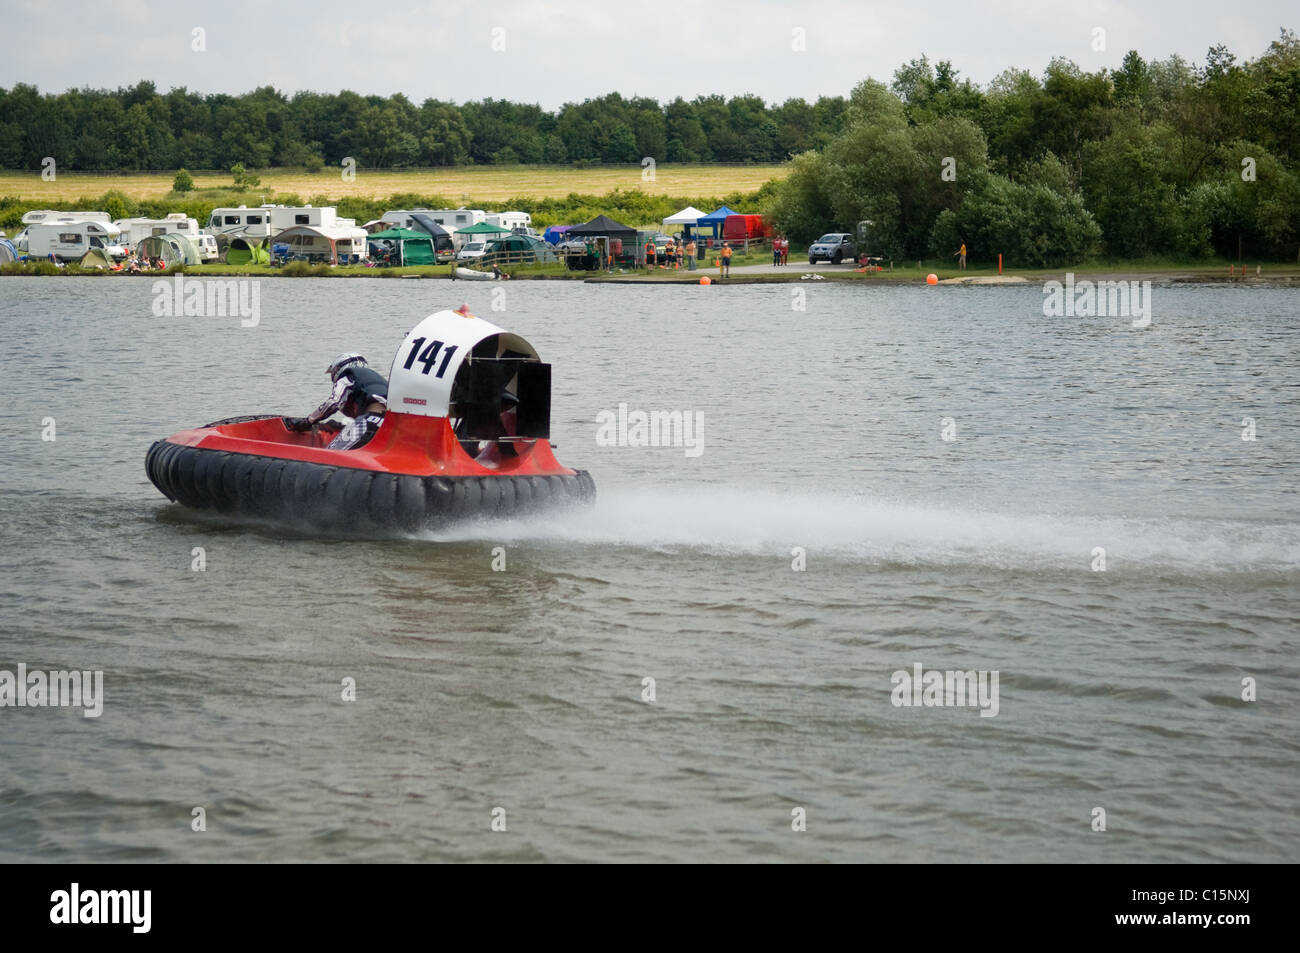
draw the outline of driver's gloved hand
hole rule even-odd
[[[320,424],[319,428],[327,433],[336,434],[340,432],[344,429],[343,424],[336,421],[329,420]]]
[[[285,426],[289,430],[297,432],[304,432],[311,429],[312,425],[308,418],[298,417],[283,417]]]

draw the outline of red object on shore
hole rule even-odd
[[[998,258],[998,274],[1001,275],[1002,273],[1002,253],[999,253]]]
[[[762,215],[752,214],[736,214],[728,216],[724,221],[723,228],[723,239],[729,241],[740,241],[760,239],[771,235],[772,229]]]

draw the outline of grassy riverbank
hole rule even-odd
[[[931,272],[948,285],[951,279],[998,279],[997,268],[973,268],[960,272],[923,263],[879,272],[861,272],[849,266],[822,266],[815,269],[793,268],[763,272],[740,272],[721,279],[717,267],[702,267],[693,272],[686,270],[628,270],[609,272],[569,271],[562,263],[508,268],[512,280],[587,280],[612,283],[647,284],[696,284],[706,275],[713,283],[732,284],[801,282],[807,284],[820,280],[868,283],[924,283]],[[195,277],[261,277],[272,278],[359,277],[379,279],[450,279],[449,265],[394,268],[316,265],[298,262],[283,266],[210,264],[131,274],[79,268],[74,265],[60,268],[42,261],[0,265],[0,276],[97,276],[111,278],[164,278],[179,274]],[[1198,265],[1156,264],[1133,262],[1091,262],[1063,269],[1005,269],[1002,277],[1005,283],[1062,280],[1068,271],[1078,280],[1148,280],[1158,283],[1191,282],[1276,282],[1300,285],[1300,266],[1271,263],[1260,264],[1258,275],[1253,264],[1244,275],[1237,265],[1229,275],[1227,262]],[[736,257],[734,267],[762,263],[764,256]]]

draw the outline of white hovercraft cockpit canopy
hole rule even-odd
[[[463,440],[496,440],[502,437],[502,412],[515,411],[511,438],[549,439],[551,365],[542,363],[535,349],[523,338],[476,316],[446,309],[426,317],[407,334],[394,358],[390,373],[387,404],[389,411],[429,417],[453,418],[457,435]],[[502,405],[511,398],[517,402],[514,407]]]

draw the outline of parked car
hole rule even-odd
[[[465,244],[456,257],[457,261],[470,261],[480,259],[484,256],[487,242],[470,242]]]
[[[837,265],[845,260],[852,260],[856,258],[857,252],[853,236],[849,233],[827,233],[821,237],[808,248],[808,260],[810,264],[814,264],[823,259]]]

